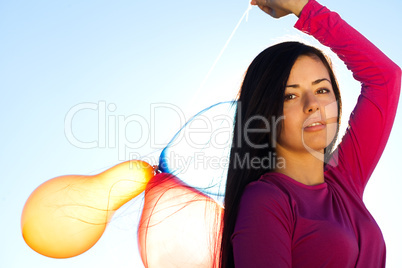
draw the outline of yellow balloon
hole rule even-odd
[[[102,235],[108,223],[116,210],[139,194],[144,191],[147,183],[154,175],[153,167],[144,161],[132,160],[117,165],[97,175],[90,176],[76,175],[60,176],[47,181],[34,190],[28,199],[22,212],[21,223],[22,234],[25,241],[32,249],[43,255],[54,258],[67,258],[76,256],[86,251],[94,245]]]

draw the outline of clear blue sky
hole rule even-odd
[[[18,267],[143,267],[137,254],[136,225],[140,200],[128,203],[116,216],[97,245],[82,255],[67,260],[55,260],[37,254],[24,243],[20,230],[20,217],[23,206],[30,193],[39,185],[50,178],[66,174],[94,174],[114,165],[131,155],[143,156],[155,150],[147,139],[152,131],[154,140],[161,144],[169,140],[180,125],[178,114],[171,109],[156,113],[154,125],[151,125],[151,104],[167,103],[181,109],[186,118],[209,105],[222,100],[231,100],[236,94],[243,74],[253,57],[270,44],[284,40],[303,40],[315,44],[313,40],[293,29],[296,18],[292,16],[275,21],[255,8],[251,9],[248,22],[243,21],[225,52],[201,90],[198,90],[216,58],[248,5],[247,1],[146,1],[93,1],[0,1],[0,77],[1,103],[0,108],[1,126],[0,139],[2,143],[0,157],[2,176],[0,180],[1,234],[0,266],[9,268]],[[382,229],[388,248],[388,267],[402,267],[402,232],[400,228],[402,220],[401,176],[397,170],[402,146],[402,118],[399,112],[386,150],[366,189],[365,198],[366,204]],[[373,1],[323,0],[323,4],[340,13],[343,18],[367,37],[400,66],[402,62],[400,26],[402,5],[398,0]],[[359,92],[359,86],[339,60],[333,58],[343,94],[345,124]],[[81,148],[74,146],[65,134],[65,119],[71,109],[79,105],[88,105],[98,110],[87,109],[76,114],[71,125],[76,139],[87,142],[100,141],[95,148]],[[126,149],[113,146],[129,142],[140,144],[139,148]],[[99,119],[98,111],[104,106],[105,120]],[[136,117],[136,122],[124,125],[124,119]],[[113,130],[112,120],[116,120],[116,136],[107,131]],[[141,129],[140,122],[150,125],[149,129]],[[103,131],[103,121],[107,130]]]

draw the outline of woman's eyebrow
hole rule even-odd
[[[332,82],[329,79],[325,78],[320,78],[322,79],[318,79],[312,82],[312,85],[316,85],[324,81],[326,81],[330,83]],[[286,87],[297,88],[301,87],[300,86],[299,84],[293,84],[291,85],[286,85]]]
[[[324,81],[328,81],[330,83],[332,82],[330,80],[326,78],[321,78],[323,79],[319,79],[313,82],[312,81],[312,85],[315,85],[320,83]]]

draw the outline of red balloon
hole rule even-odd
[[[223,208],[212,199],[184,183],[176,177],[170,174],[164,173],[160,173],[155,176],[149,181],[145,193],[145,199],[143,211],[138,230],[139,248],[144,265],[148,268],[171,267],[202,267],[209,268],[217,266],[217,256],[219,256],[220,242],[221,233],[220,226]]]

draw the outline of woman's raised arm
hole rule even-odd
[[[358,101],[350,117],[348,129],[336,151],[329,167],[334,169],[350,179],[341,183],[347,183],[362,198],[365,186],[381,156],[387,142],[394,120],[398,103],[401,85],[401,69],[360,33],[341,19],[338,14],[329,10],[315,1],[311,0],[303,11],[295,27],[304,32],[313,36],[324,45],[330,47],[346,65],[348,69],[352,71],[354,78],[362,84],[361,91]]]
[[[264,11],[274,17],[281,17],[291,13],[298,15],[299,19],[294,27],[314,37],[324,45],[331,48],[353,73],[354,78],[362,84],[361,93],[356,106],[350,117],[349,127],[334,157],[330,163],[334,167],[346,177],[351,179],[346,182],[361,197],[366,184],[382,154],[391,131],[395,116],[399,98],[401,83],[401,69],[383,53],[361,34],[348,24],[336,13],[329,10],[314,0],[266,0],[254,0],[250,3],[258,5]]]

